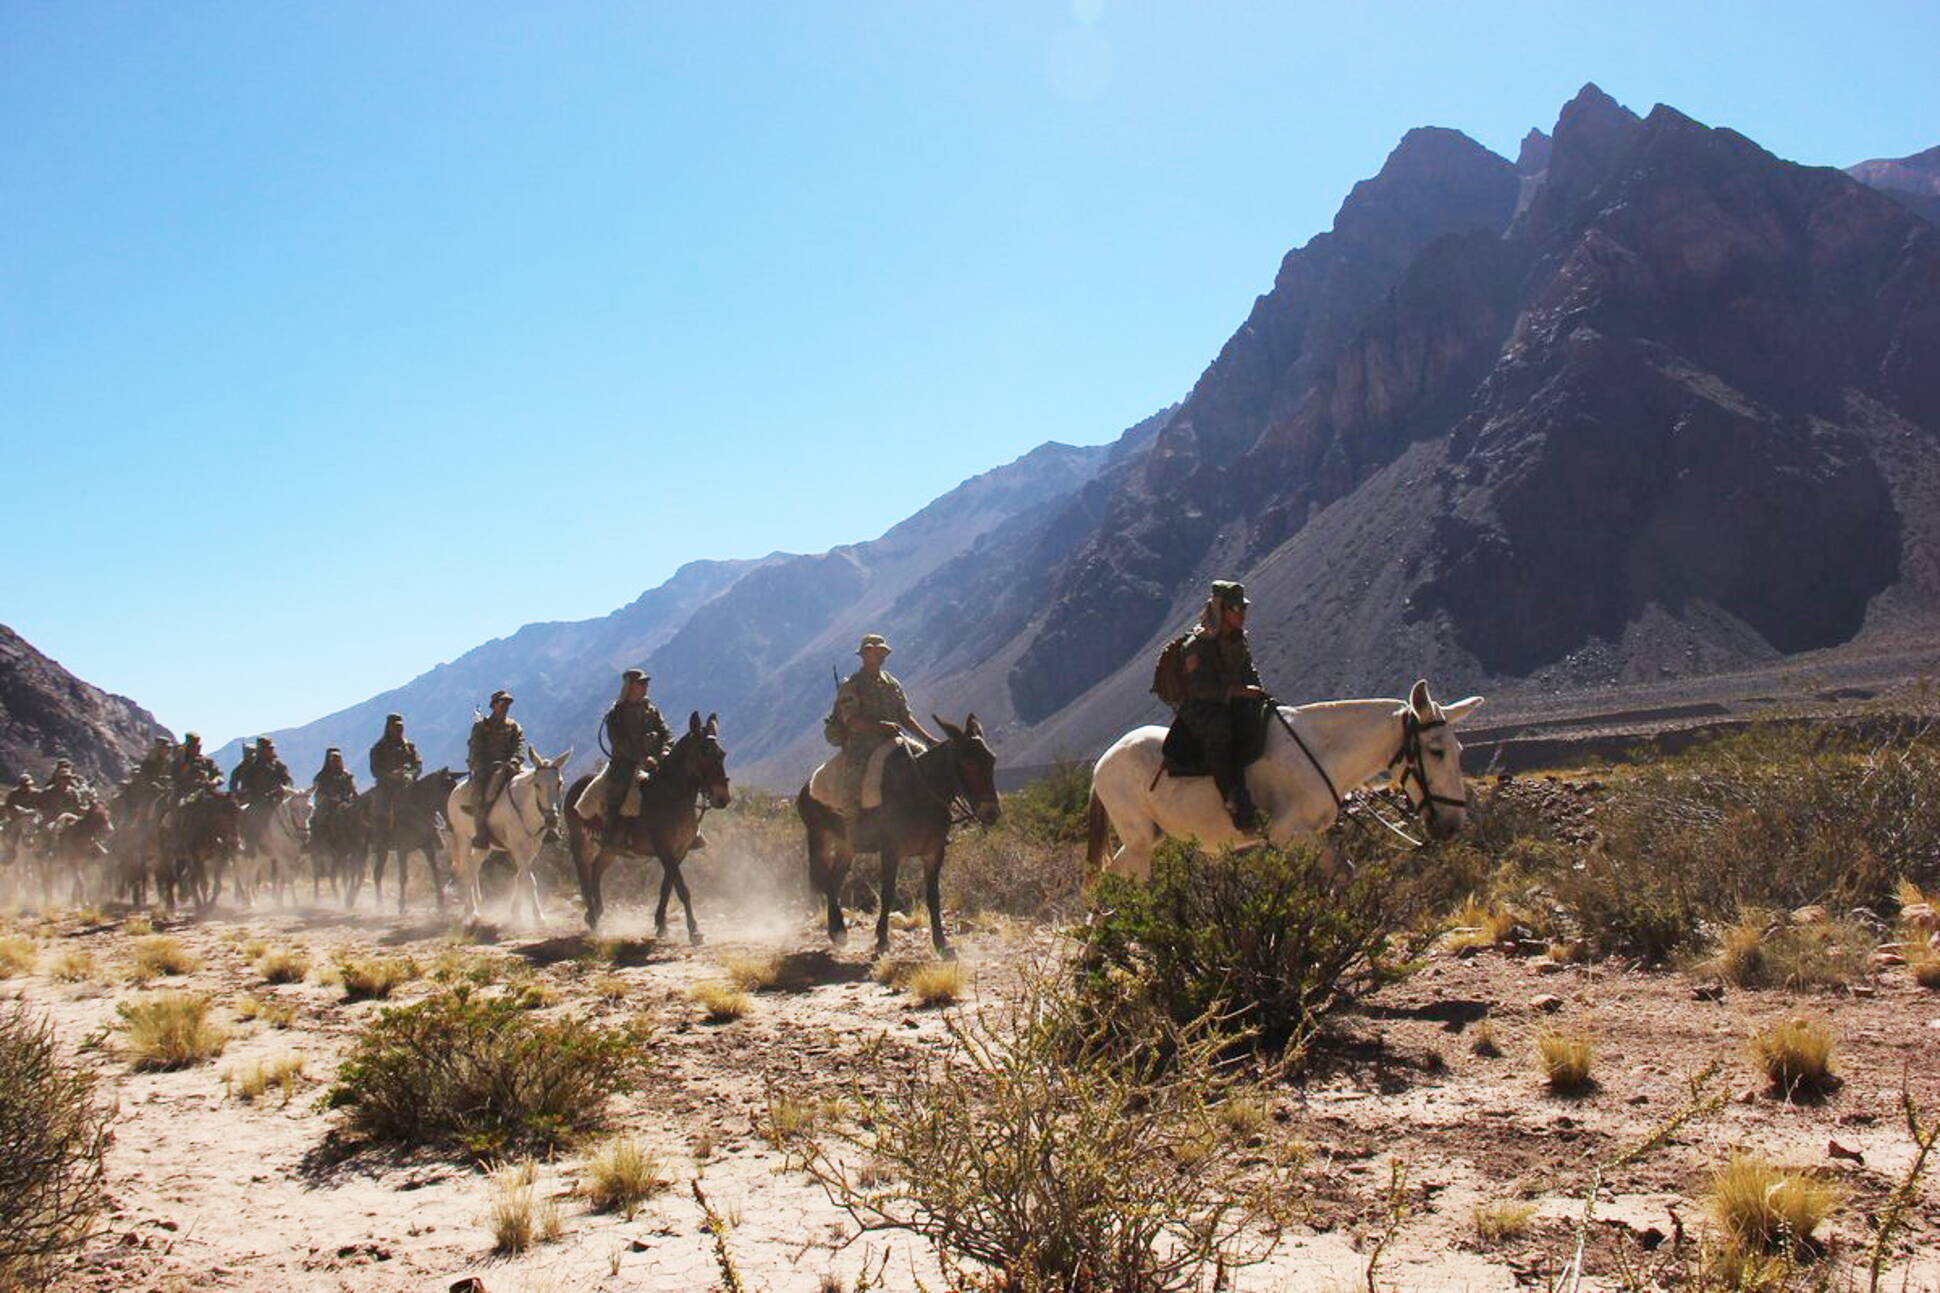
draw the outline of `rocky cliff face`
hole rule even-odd
[[[11,629],[0,624],[0,782],[9,787],[23,771],[43,784],[57,757],[69,757],[81,773],[99,788],[120,779],[158,736],[170,735],[149,713],[125,697],[109,694],[79,679],[33,647]]]

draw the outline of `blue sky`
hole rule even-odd
[[[1052,439],[1096,443],[1187,391],[1291,248],[1327,226],[1341,198],[1415,124],[1451,125],[1506,153],[1589,79],[1641,112],[1660,100],[1803,162],[1840,165],[1940,144],[1940,6],[1680,3],[1465,5],[846,3],[819,4],[47,3],[0,0],[0,488],[7,523],[0,617],[73,670],[215,740],[306,720],[379,691],[526,621],[602,615],[691,559],[813,549],[872,536],[961,479]]]

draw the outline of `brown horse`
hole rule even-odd
[[[959,801],[967,802],[969,813],[982,825],[994,825],[1001,812],[994,779],[995,760],[976,715],[969,715],[962,729],[932,715],[947,739],[913,757],[891,756],[884,769],[881,807],[865,811],[854,824],[810,796],[806,784],[797,796],[797,808],[806,828],[811,883],[826,898],[828,937],[840,948],[848,938],[840,900],[855,854],[877,852],[881,866],[876,942],[877,954],[889,951],[889,919],[896,900],[897,872],[901,858],[922,859],[933,944],[940,956],[953,957],[941,919],[940,877],[946,844]]]
[[[685,914],[690,943],[698,947],[703,941],[680,866],[698,838],[704,797],[707,807],[725,808],[732,798],[725,768],[725,752],[718,739],[718,718],[711,714],[703,725],[698,712],[693,712],[687,730],[640,788],[639,815],[622,819],[616,839],[606,840],[602,816],[588,821],[576,809],[585,794],[605,792],[590,774],[575,781],[564,799],[570,846],[581,887],[589,929],[597,930],[603,913],[602,875],[617,856],[655,857],[662,865],[662,880],[656,912],[656,938],[665,938],[670,895],[677,892]]]
[[[366,826],[375,899],[381,907],[383,876],[392,853],[397,859],[398,914],[405,912],[408,861],[413,851],[422,854],[439,911],[445,910],[445,878],[441,873],[437,858],[443,843],[440,832],[447,800],[461,775],[443,766],[397,788],[389,815],[378,814],[375,787],[361,793],[357,802],[360,818]],[[347,859],[340,869],[347,881],[346,906],[354,906],[363,871],[362,857]]]
[[[167,908],[173,911],[180,889],[195,903],[198,913],[206,913],[219,896],[223,867],[234,860],[241,847],[239,802],[232,796],[214,788],[199,793],[170,808],[162,820],[157,886]]]

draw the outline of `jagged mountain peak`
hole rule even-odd
[[[1532,127],[1521,141],[1515,168],[1524,175],[1534,175],[1546,169],[1550,157],[1552,142],[1551,137],[1539,129]]]

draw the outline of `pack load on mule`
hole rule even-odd
[[[1166,644],[1156,665],[1152,691],[1176,713],[1165,741],[1163,770],[1176,777],[1211,776],[1236,830],[1247,836],[1259,831],[1258,816],[1245,771],[1263,752],[1268,697],[1260,682],[1244,628],[1249,601],[1241,584],[1219,579],[1213,583],[1195,628]]]
[[[935,717],[944,735],[936,738],[913,719],[901,684],[881,668],[892,650],[881,634],[865,634],[857,650],[863,666],[840,684],[824,735],[841,750],[816,770],[796,796],[797,809],[807,833],[811,881],[826,900],[829,938],[840,947],[848,937],[840,901],[855,853],[875,852],[881,863],[876,945],[879,952],[889,948],[889,913],[895,902],[897,872],[900,859],[922,859],[933,944],[941,955],[952,955],[941,919],[940,874],[949,831],[960,812],[988,826],[1001,814],[994,778],[995,761],[974,713],[961,728]],[[915,733],[925,744],[913,749],[903,741],[903,732]]]

